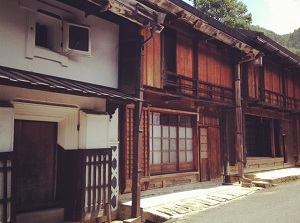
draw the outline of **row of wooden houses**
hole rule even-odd
[[[0,222],[43,222],[52,217],[51,221],[102,222],[118,218],[118,199],[121,194],[132,193],[132,217],[140,219],[140,191],[223,178],[224,183],[244,180],[245,173],[290,167],[298,164],[300,155],[300,58],[260,32],[230,28],[208,16],[180,0],[21,0],[1,1],[0,14],[0,179]]]

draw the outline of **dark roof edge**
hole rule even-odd
[[[241,33],[234,29],[229,27],[226,25],[207,15],[203,12],[199,10],[185,2],[184,2],[181,0],[167,0],[169,1],[185,10],[201,19],[205,21],[210,25],[219,30],[245,43],[250,45],[250,41],[249,38]]]
[[[239,32],[243,33],[251,38],[252,40],[257,41],[257,37],[259,37],[265,41],[269,44],[273,46],[284,53],[285,54],[290,57],[294,59],[298,62],[300,63],[300,57],[289,50],[283,46],[278,43],[267,36],[262,32],[249,30],[237,29]]]

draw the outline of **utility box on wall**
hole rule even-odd
[[[90,113],[82,111],[80,111],[80,115],[79,136],[79,148],[82,149],[109,148],[109,134],[108,136],[109,130],[109,115],[107,114],[100,114]]]

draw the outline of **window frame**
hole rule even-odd
[[[196,170],[195,160],[196,158],[195,151],[196,147],[195,144],[196,136],[195,138],[196,126],[196,115],[180,113],[180,114],[164,112],[162,111],[150,111],[149,116],[149,150],[150,174],[154,175],[172,173],[192,171]],[[170,144],[175,138],[176,146],[175,144],[176,157],[176,161],[171,163],[172,152]],[[185,124],[181,126],[180,117],[189,117],[190,125]],[[158,113],[160,114],[160,122],[155,124],[153,121],[153,114]],[[160,143],[160,149],[156,150],[153,149],[154,144],[154,140],[159,141]],[[162,123],[161,115],[164,115],[165,117],[169,117],[169,122],[167,126],[166,123]],[[157,158],[161,160],[157,163],[154,163],[155,159],[155,154],[157,154],[160,153],[160,157]],[[170,123],[170,116],[176,117],[176,123]],[[154,127],[159,127],[156,129],[160,129],[159,134],[155,136],[154,131]],[[180,149],[180,141],[183,140],[185,145],[184,149]],[[170,133],[175,126],[175,137],[172,138]],[[192,132],[188,135],[191,136],[187,138],[187,129],[191,128]],[[184,132],[184,137],[180,137],[180,127]],[[164,162],[167,160],[166,158],[165,160],[164,153],[168,152],[168,158],[168,162]],[[168,150],[164,149],[164,145],[168,140]],[[186,147],[189,140],[190,142],[190,148]],[[164,131],[168,131],[168,135],[164,135]],[[184,161],[181,159],[184,152]],[[192,158],[188,159],[189,153]],[[173,131],[173,136],[174,136],[174,129]]]

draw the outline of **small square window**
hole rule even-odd
[[[48,44],[48,31],[47,26],[39,23],[36,23],[35,41],[35,45],[38,46],[47,48],[49,47]]]

